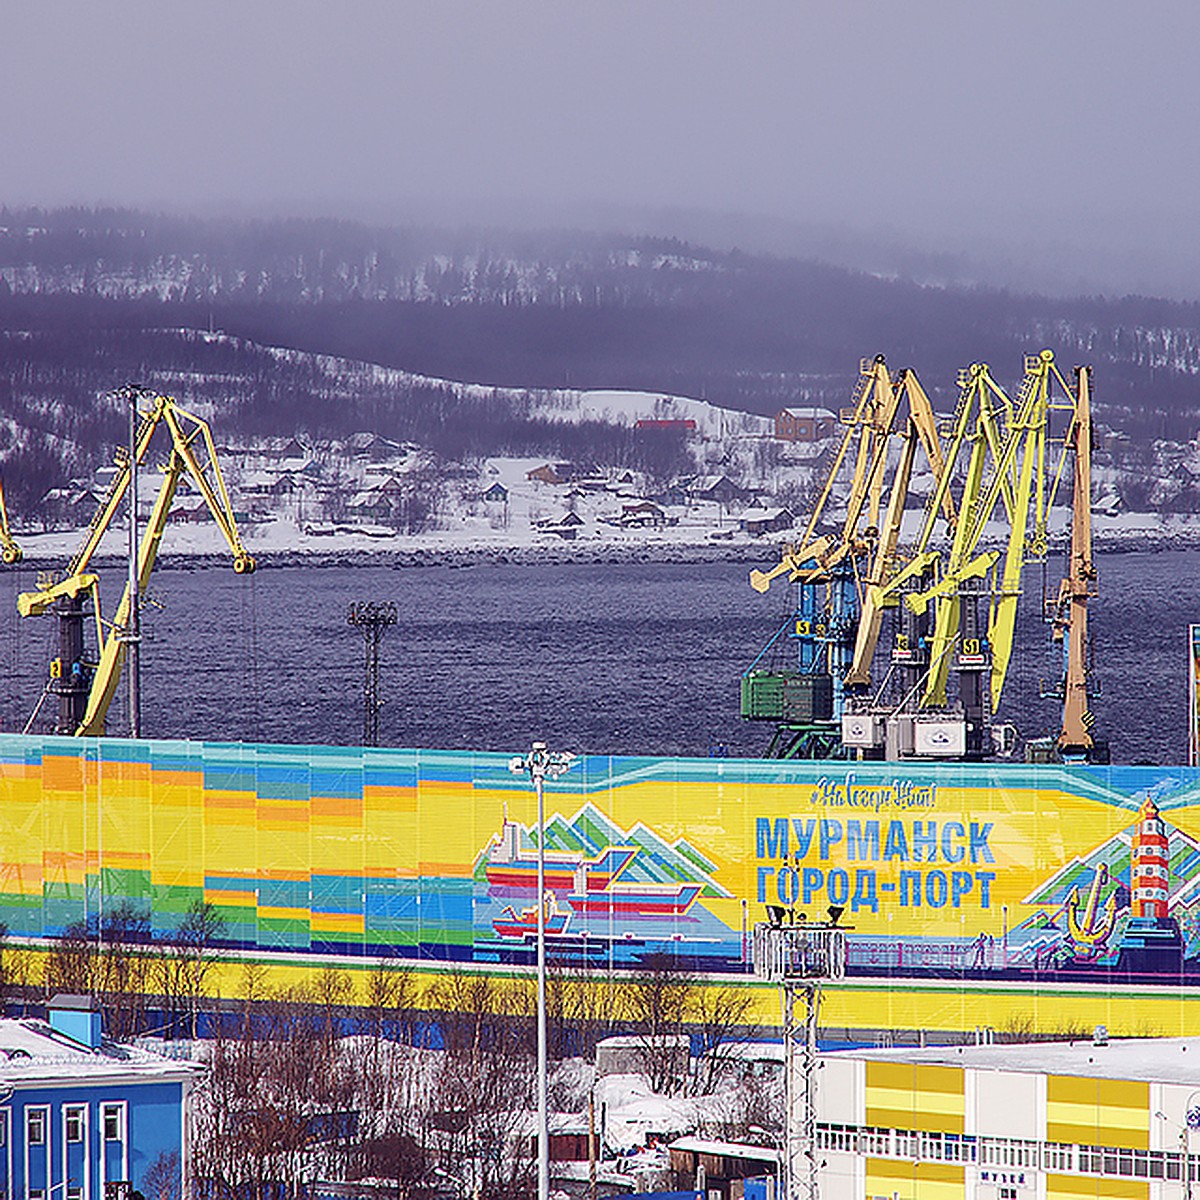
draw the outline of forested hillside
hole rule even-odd
[[[1093,365],[1099,422],[1147,448],[1157,439],[1190,442],[1200,427],[1200,306],[1141,298],[1060,300],[870,276],[812,262],[713,252],[679,242],[563,232],[541,234],[372,228],[328,221],[223,222],[100,210],[0,210],[0,457],[18,489],[55,463],[73,471],[119,436],[119,415],[96,397],[131,378],[169,387],[185,399],[222,405],[222,423],[247,436],[307,432],[334,436],[386,420],[394,432],[453,455],[491,451],[575,454],[582,439],[619,457],[643,453],[647,444],[614,431],[564,429],[523,412],[513,396],[483,396],[429,386],[372,384],[368,375],[344,387],[260,349],[272,345],[377,364],[425,376],[511,388],[631,388],[695,396],[732,408],[767,414],[786,404],[842,405],[861,357],[883,352],[894,367],[914,366],[937,403],[949,408],[959,367],[982,359],[1003,381],[1019,379],[1023,355],[1049,345],[1064,366]],[[180,331],[222,330],[225,339],[206,339]],[[661,445],[650,453],[669,457],[678,447]]]

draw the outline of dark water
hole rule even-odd
[[[264,569],[247,580],[220,568],[160,570],[150,591],[161,607],[147,609],[143,658],[143,732],[146,737],[354,744],[362,739],[363,639],[345,623],[348,602],[393,599],[401,619],[382,642],[380,744],[518,752],[537,736],[564,748],[596,753],[704,754],[717,742],[734,755],[757,756],[770,732],[738,717],[738,677],[784,618],[786,587],[761,597],[748,587],[744,565],[724,563],[388,568],[341,567]],[[1200,551],[1105,557],[1093,613],[1097,670],[1104,694],[1097,701],[1098,733],[1111,741],[1115,762],[1181,763],[1186,760],[1186,628],[1200,617]],[[35,584],[36,571],[25,569],[0,574],[0,729],[22,729],[43,686],[56,635],[52,618],[17,618],[15,593]],[[1059,669],[1036,611],[1041,589],[1039,567],[1028,575],[1018,650],[1010,672],[1002,716],[1031,736],[1055,729],[1055,702],[1038,698],[1039,686]],[[111,732],[127,730],[123,687],[110,719]]]

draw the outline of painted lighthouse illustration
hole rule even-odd
[[[1169,864],[1167,829],[1153,800],[1147,797],[1141,806],[1132,837],[1130,918],[1119,945],[1119,968],[1127,971],[1160,973],[1180,970],[1182,963],[1182,939],[1177,921],[1169,915]]]

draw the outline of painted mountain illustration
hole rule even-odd
[[[1024,898],[1024,904],[1059,906],[1064,905],[1077,887],[1081,893],[1089,890],[1102,866],[1107,874],[1103,897],[1122,888],[1127,892],[1130,886],[1132,836],[1130,830],[1122,830],[1098,846],[1085,856],[1072,859]],[[1168,888],[1170,907],[1189,906],[1200,899],[1200,841],[1168,824],[1167,835],[1169,871]]]

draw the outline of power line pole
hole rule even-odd
[[[379,710],[382,705],[379,694],[379,649],[385,629],[397,624],[397,610],[394,601],[379,602],[362,601],[349,604],[347,623],[361,630],[364,644],[363,722],[362,745],[367,746],[379,746]]]

